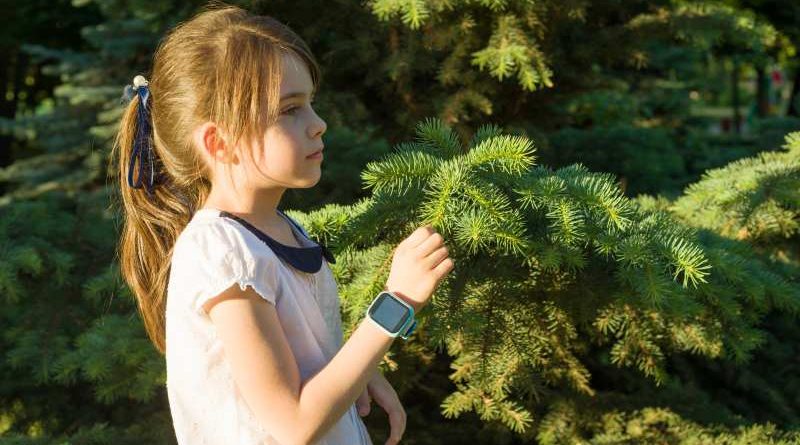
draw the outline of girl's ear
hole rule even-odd
[[[236,160],[232,148],[227,145],[222,129],[212,122],[208,121],[199,126],[194,133],[194,138],[196,144],[210,161],[215,162],[229,163]]]

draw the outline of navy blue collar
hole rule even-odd
[[[280,210],[277,211],[288,220],[293,231],[299,238],[304,237],[312,245],[307,247],[296,247],[283,244],[275,240],[242,218],[223,210],[218,215],[236,220],[257,237],[270,247],[273,252],[296,269],[309,273],[315,273],[321,269],[323,256],[330,263],[335,264],[335,259],[332,253],[326,247],[315,240],[310,239],[300,225],[287,215]]]

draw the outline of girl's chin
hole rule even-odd
[[[310,177],[304,181],[302,181],[298,188],[309,188],[314,186],[319,183],[319,182],[321,178],[321,172],[311,177]]]

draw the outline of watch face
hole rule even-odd
[[[384,292],[380,294],[373,305],[370,310],[370,314],[374,320],[393,333],[398,332],[403,325],[409,312],[409,308],[397,301],[389,294]]]

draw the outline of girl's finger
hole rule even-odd
[[[356,402],[356,406],[359,414],[363,417],[369,414],[371,406],[371,399],[367,390],[365,389],[362,393],[358,398]]]
[[[405,415],[402,409],[396,409],[388,413],[390,425],[390,435],[385,445],[396,445],[400,440],[404,433],[406,420]]]

